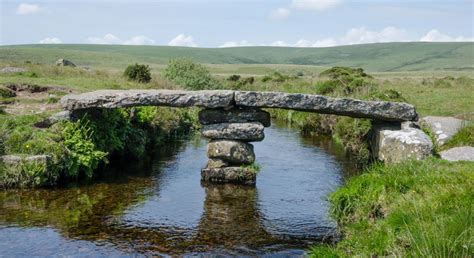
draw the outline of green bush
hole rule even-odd
[[[124,72],[124,76],[125,76],[130,80],[136,81],[142,83],[147,83],[151,81],[151,73],[149,65],[140,64],[136,64],[134,65],[129,65]]]
[[[363,69],[359,68],[355,69],[347,67],[334,67],[324,71],[320,75],[321,78],[329,77],[329,79],[316,84],[318,94],[329,94],[346,96],[350,96],[359,93],[363,91],[369,91],[376,86],[372,79],[373,77],[365,73]]]
[[[64,145],[68,152],[66,160],[66,168],[65,172],[67,177],[77,177],[82,170],[87,177],[92,177],[93,171],[97,168],[101,161],[106,161],[107,153],[102,151],[98,150],[96,145],[94,144],[92,136],[94,133],[88,126],[87,122],[80,121],[73,122],[64,122],[62,134]]]
[[[204,66],[200,64],[196,63],[191,60],[183,58],[178,59],[171,59],[168,64],[167,68],[165,69],[163,74],[165,78],[171,81],[188,89],[193,90],[216,89],[223,87],[220,82],[212,77],[208,69]]]
[[[16,96],[16,93],[13,91],[9,89],[2,86],[0,86],[0,97],[5,98],[11,98]]]
[[[241,76],[239,75],[235,75],[235,74],[230,76],[226,79],[229,81],[233,81],[234,82],[240,80]]]

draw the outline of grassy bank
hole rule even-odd
[[[22,162],[13,166],[7,165],[0,167],[0,187],[29,187],[54,185],[61,181],[68,181],[99,176],[94,172],[113,158],[124,157],[137,160],[143,158],[156,148],[175,138],[188,133],[197,123],[197,114],[195,109],[184,109],[176,110],[168,108],[144,107],[143,108],[89,111],[85,113],[75,114],[80,118],[76,121],[65,121],[53,124],[50,128],[38,128],[38,123],[45,119],[46,115],[22,115],[10,117],[2,116],[2,123],[0,127],[0,154],[13,154],[18,156],[47,155],[51,158],[48,164],[36,162]]]
[[[474,162],[448,162],[434,158],[423,161],[413,162],[392,166],[376,165],[366,171],[361,175],[351,179],[346,185],[330,195],[331,209],[331,214],[338,223],[344,239],[335,246],[316,246],[311,251],[311,255],[315,257],[343,257],[360,256],[365,257],[384,256],[407,257],[466,257],[471,256],[474,250],[474,236],[473,205],[474,191],[472,187],[474,180]]]

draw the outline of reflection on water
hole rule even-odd
[[[303,254],[308,245],[323,241],[331,241],[335,225],[327,216],[327,203],[324,198],[339,185],[352,165],[330,141],[300,136],[296,129],[274,126],[266,129],[266,140],[255,144],[256,159],[262,168],[257,178],[257,187],[226,185],[205,185],[200,183],[200,170],[206,163],[206,141],[198,137],[168,145],[160,150],[153,161],[140,163],[125,161],[103,172],[103,177],[98,183],[73,186],[65,188],[26,190],[8,190],[0,193],[0,249],[3,255],[90,255],[94,256],[156,254],[201,254],[296,255]]]

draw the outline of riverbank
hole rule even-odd
[[[474,234],[473,212],[474,208],[472,201],[474,194],[472,183],[474,179],[474,162],[448,162],[435,158],[431,158],[423,161],[411,162],[392,166],[386,165],[376,165],[368,169],[362,174],[353,178],[344,186],[332,193],[329,198],[331,205],[330,215],[337,221],[343,237],[341,241],[334,246],[314,246],[309,253],[314,257],[388,256],[403,257],[467,257],[472,255]]]
[[[0,155],[6,154],[1,165],[0,182],[0,187],[26,187],[51,186],[66,181],[97,177],[96,171],[112,160],[126,157],[131,160],[139,160],[151,155],[150,151],[179,137],[187,134],[197,126],[197,111],[193,109],[186,109],[176,110],[168,108],[147,107],[125,109],[107,110],[91,110],[87,112],[75,114],[76,118],[73,122],[68,120],[56,121],[53,125],[44,114],[40,115],[3,116],[0,131]]]

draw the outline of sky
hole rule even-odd
[[[273,46],[308,47],[321,47],[382,42],[431,41],[474,41],[474,0],[360,0],[356,1],[342,0],[173,0],[160,1],[142,0],[33,0],[26,1],[7,0],[0,0],[0,45],[31,44],[43,43],[48,44],[70,43],[89,44],[161,45],[196,47]]]

